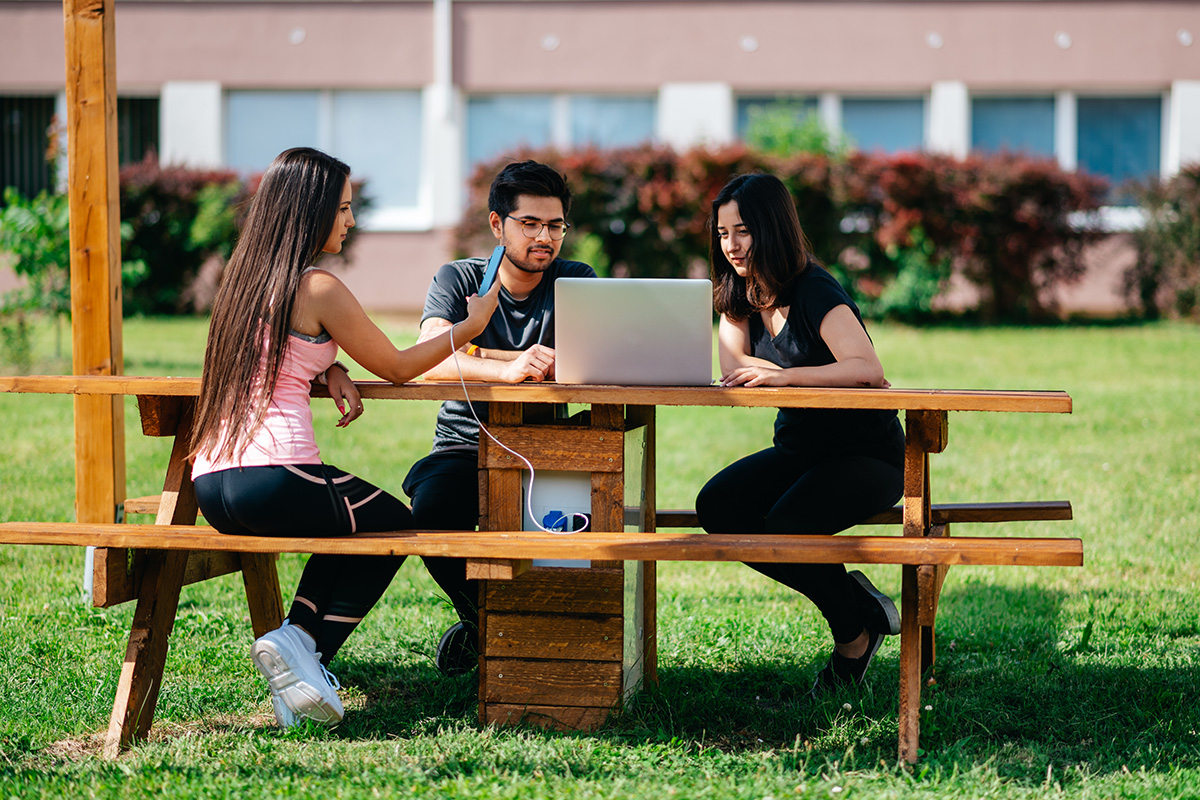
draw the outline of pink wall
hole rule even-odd
[[[846,91],[925,90],[933,80],[962,80],[974,86],[1018,89],[1167,87],[1172,79],[1200,78],[1200,43],[1185,48],[1175,38],[1180,27],[1200,35],[1200,4],[1175,2],[845,2],[584,2],[528,4],[509,2],[455,2],[456,79],[467,91],[653,90],[666,81],[723,81],[740,90]],[[744,35],[756,37],[758,50],[746,53],[738,44]],[[1054,43],[1059,31],[1069,33],[1073,45],[1065,51]],[[944,46],[934,50],[925,41],[930,31],[941,35]],[[549,33],[559,37],[559,47],[548,52],[541,43]],[[502,42],[503,57],[483,58],[477,54],[495,52]]]
[[[115,1],[118,88],[122,91],[156,90],[168,80],[213,80],[232,88],[333,87],[337,88],[420,87],[432,81],[432,3],[347,3],[325,4],[285,3],[136,3]],[[60,89],[65,76],[62,3],[44,2],[0,3],[0,16],[6,29],[0,39],[0,71],[6,91],[20,87],[31,90]],[[290,37],[298,29],[305,31],[302,43],[293,45]]]
[[[455,80],[468,91],[651,91],[670,81],[725,81],[742,91],[918,91],[937,80],[963,80],[974,88],[1017,90],[1158,88],[1175,79],[1200,79],[1200,43],[1185,48],[1175,37],[1181,27],[1200,36],[1200,4],[1192,2],[814,2],[475,2],[455,1]],[[233,87],[417,87],[432,81],[432,3],[154,3],[117,0],[118,82],[124,91],[155,88],[166,80],[216,80]],[[58,2],[0,2],[5,31],[0,39],[0,71],[6,90],[57,88],[63,79],[62,10]],[[1073,44],[1066,51],[1054,44],[1057,32],[1069,33]],[[738,43],[747,34],[758,41],[758,50],[746,53]],[[941,49],[929,48],[925,37],[933,31],[943,38]],[[291,45],[289,37],[297,27],[305,30],[304,43]],[[553,52],[541,47],[547,33],[561,42]]]
[[[425,233],[390,233],[376,232],[351,234],[358,237],[353,246],[351,263],[346,268],[332,267],[365,307],[372,310],[393,311],[420,311],[431,280],[439,267],[450,258],[450,232],[442,230]]]

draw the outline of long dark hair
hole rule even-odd
[[[350,170],[346,163],[313,148],[292,148],[276,157],[264,174],[214,300],[192,441],[192,454],[220,446],[213,456],[231,459],[240,453],[262,421],[273,394],[287,342],[293,308],[302,273],[319,256],[333,229]],[[229,429],[221,440],[223,424]]]
[[[779,306],[791,283],[815,258],[800,224],[794,202],[785,185],[774,175],[754,173],[736,176],[725,185],[712,203],[710,221],[710,258],[714,291],[714,310],[736,321],[744,320],[756,311]],[[749,274],[745,279],[736,273],[722,251],[717,221],[718,209],[732,201],[737,203],[740,217],[753,238],[748,260]]]

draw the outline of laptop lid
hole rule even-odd
[[[712,289],[710,280],[633,278],[559,278],[555,283],[555,316],[556,382],[572,384],[662,385],[708,385],[712,384]]]

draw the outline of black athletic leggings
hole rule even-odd
[[[203,475],[194,479],[199,507],[207,521],[222,533],[240,535],[332,537],[361,532],[379,532],[414,528],[412,513],[400,500],[367,482],[331,465],[312,464],[234,468]],[[306,563],[287,619],[311,633],[327,665],[358,623],[379,600],[405,558],[401,556],[361,556],[313,554]]]
[[[705,484],[695,501],[699,525],[708,533],[767,534],[836,534],[893,505],[903,493],[902,448],[900,460],[853,454],[808,458],[773,447],[746,457],[725,468]],[[836,643],[853,641],[864,630],[864,621],[856,608],[845,566],[838,564],[747,563],[752,568],[812,599],[827,621]]]

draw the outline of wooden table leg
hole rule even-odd
[[[104,757],[113,759],[136,738],[144,738],[150,729],[162,680],[169,638],[175,618],[189,555],[188,551],[142,551],[144,555],[133,622],[104,747]],[[195,524],[198,511],[188,458],[194,403],[187,403],[183,411],[169,461],[156,524]]]
[[[283,602],[280,589],[275,554],[242,553],[240,557],[242,575],[247,597],[254,637],[258,638],[282,625],[284,614]]]
[[[919,746],[919,730],[921,663],[921,633],[918,614],[919,600],[919,586],[917,576],[917,567],[906,565],[902,567],[902,598],[899,707],[899,758],[909,763],[916,763]]]
[[[187,551],[151,551],[146,554],[138,600],[109,727],[104,746],[104,758],[114,758],[136,738],[144,738],[149,732],[162,680],[169,636],[175,619],[187,557]]]
[[[921,575],[919,566],[905,565],[902,569],[901,645],[899,691],[899,757],[909,763],[916,763],[919,747],[919,723],[921,679],[925,657],[922,624],[922,608],[928,602],[923,591],[936,582],[940,588],[940,582]],[[929,454],[943,451],[948,441],[948,414],[944,411],[910,411],[906,412],[903,516],[904,536],[929,536],[932,532]],[[928,656],[932,658],[932,632]],[[936,589],[931,602],[936,603]]]

